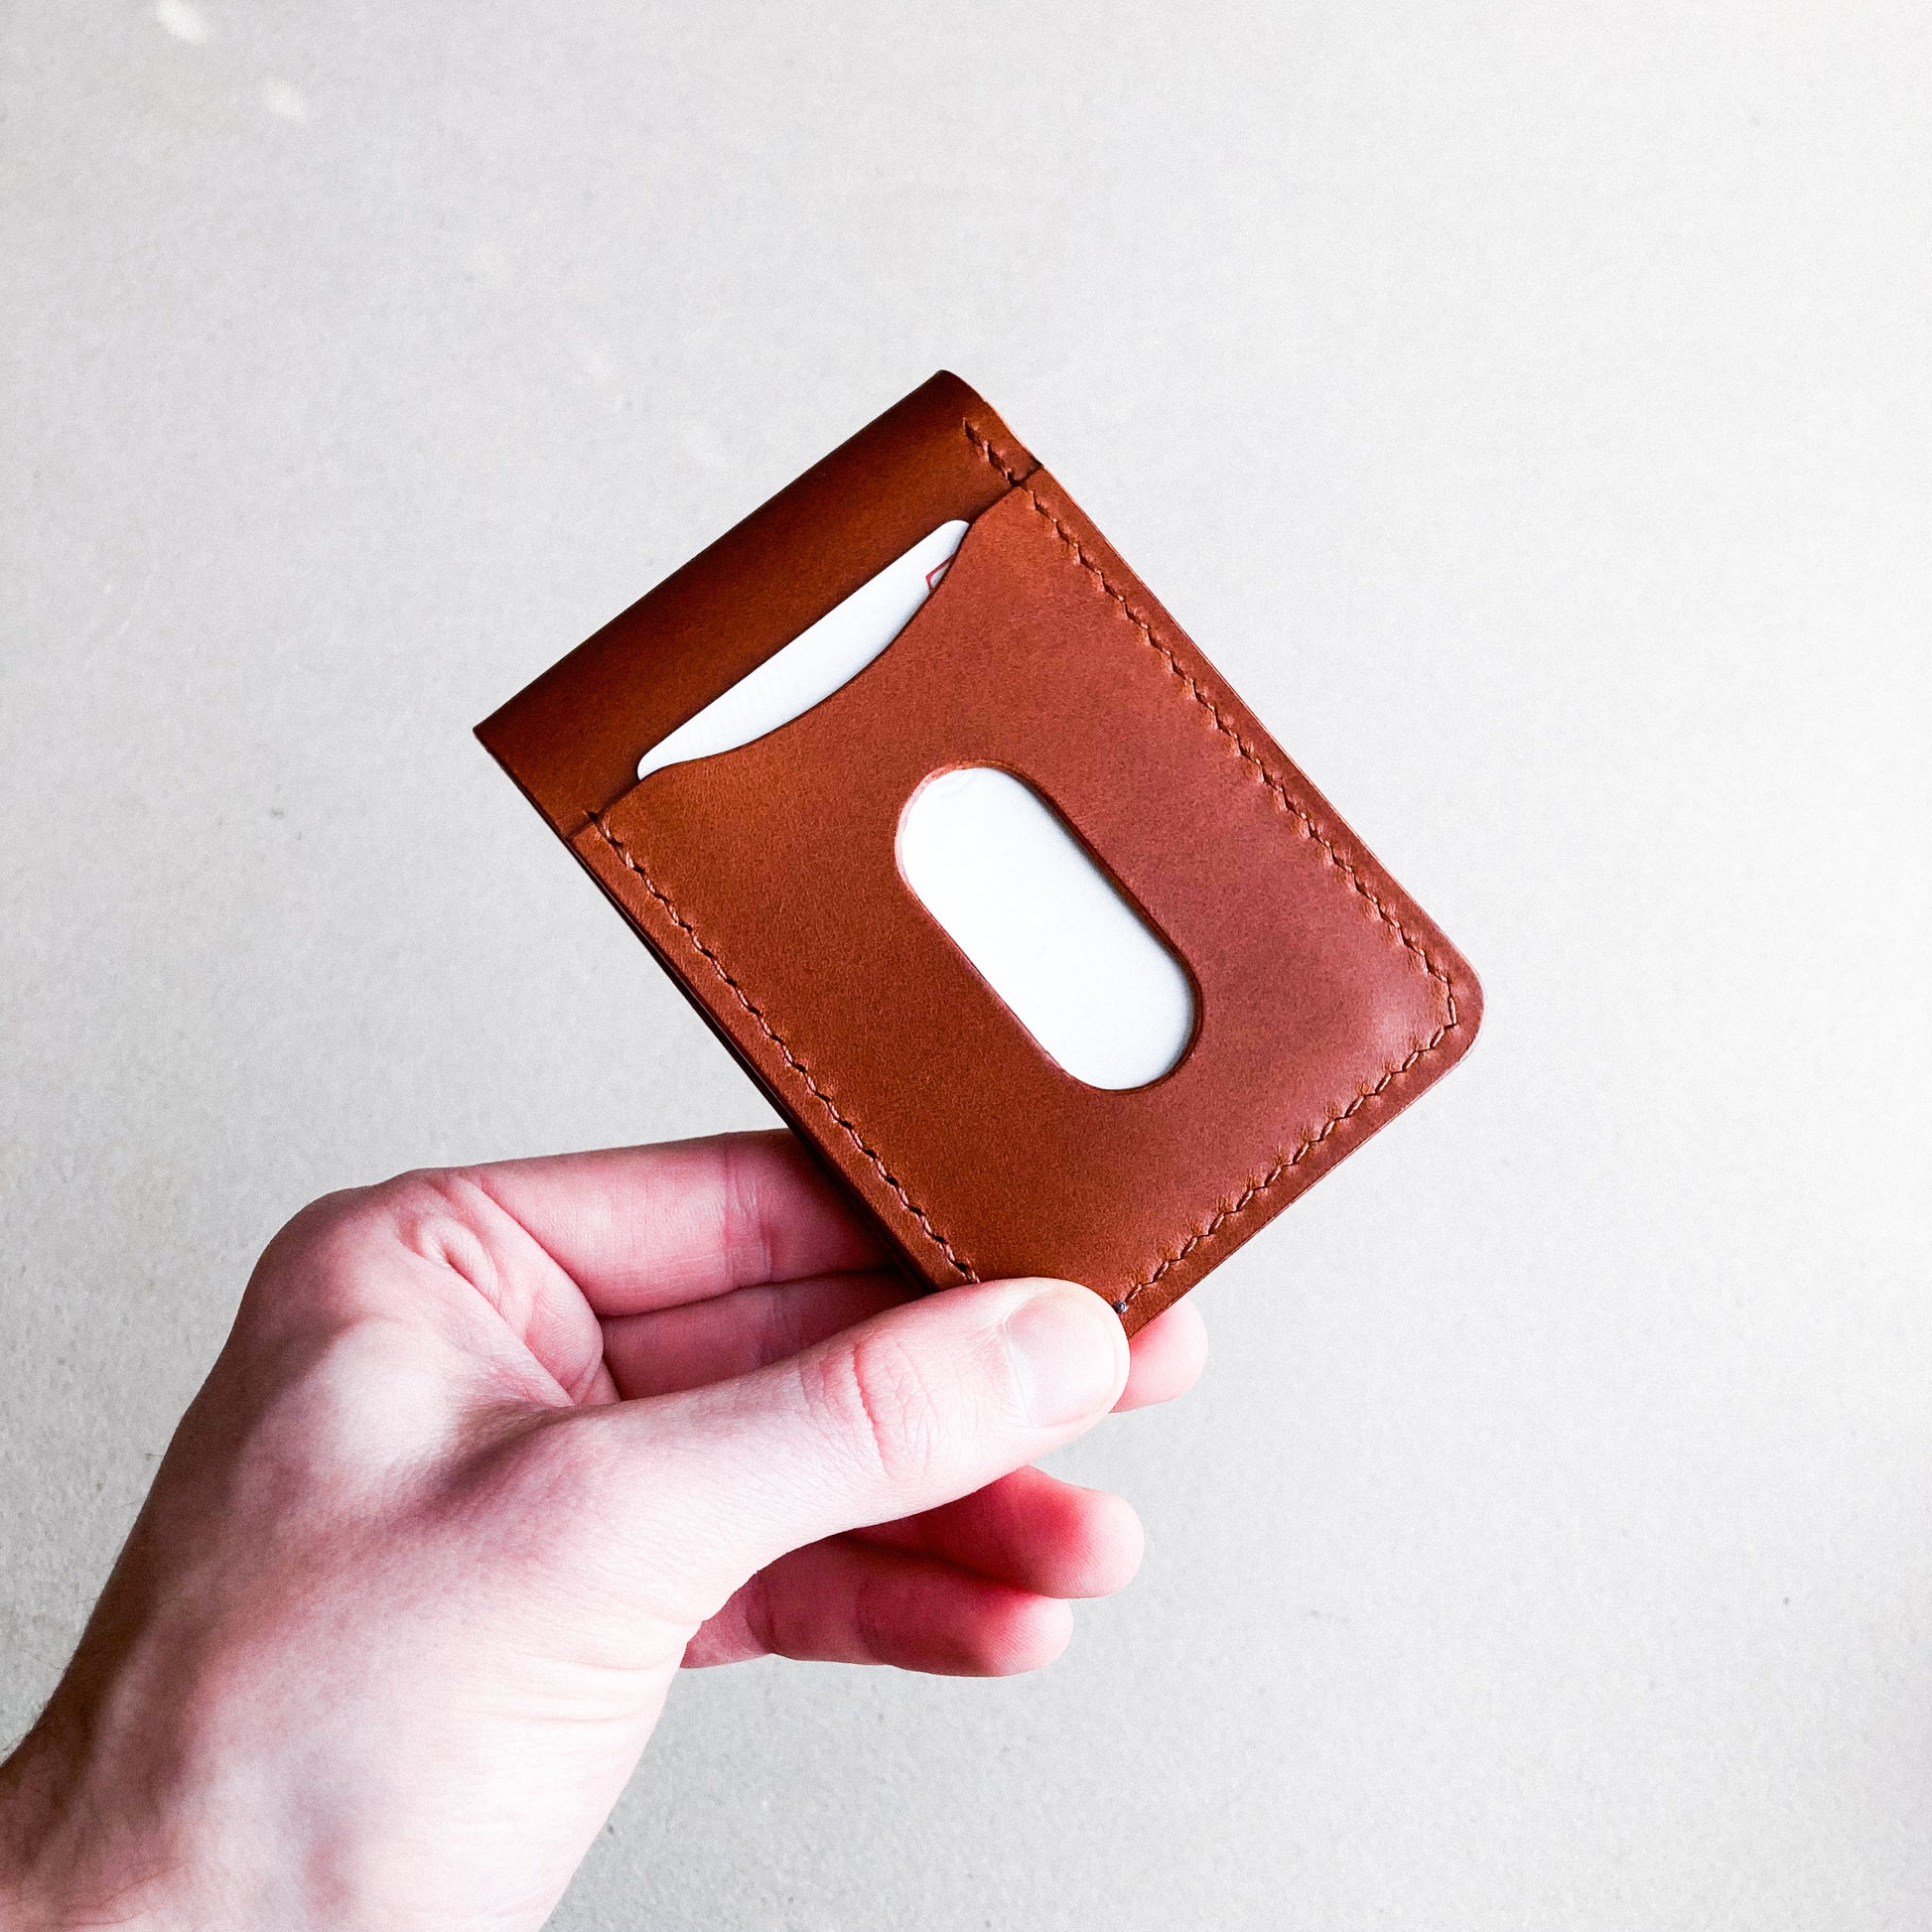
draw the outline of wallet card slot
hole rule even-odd
[[[640,759],[647,767],[624,796],[646,796],[664,773],[691,764],[722,767],[804,726],[826,707],[844,703],[867,706],[869,685],[886,674],[879,667],[928,620],[928,615],[970,595],[976,549],[975,532],[997,503],[968,521],[965,532],[927,595],[882,648],[871,655],[844,681],[813,703],[759,734],[701,757],[661,765],[654,765],[655,745],[640,748]],[[891,720],[882,716],[881,730],[891,730]],[[728,772],[720,769],[720,783],[728,781]]]
[[[731,750],[770,733],[833,694],[890,645],[945,575],[969,526],[965,519],[950,519],[918,542],[733,686],[645,752],[636,770],[640,781],[654,769]]]
[[[608,810],[634,782],[639,756],[793,639],[923,536],[952,518],[972,520],[1036,466],[978,395],[956,377],[941,372],[850,439],[530,684],[478,728],[478,736],[561,836],[568,840],[596,813]]]

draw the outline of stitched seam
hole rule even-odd
[[[1241,757],[1250,765],[1283,810],[1299,823],[1302,837],[1314,839],[1347,889],[1363,898],[1443,991],[1445,1022],[1402,1060],[1384,1068],[1381,1077],[1281,1157],[1262,1178],[1250,1180],[1236,1200],[1223,1206],[1112,1306],[1120,1312],[1201,1243],[1241,1212],[1361,1109],[1433,1051],[1459,1025],[1452,981],[1372,888],[1223,713],[1174,653],[1087,554],[1074,534],[997,455],[988,440],[963,421],[964,434],[985,460],[1016,488],[1021,488],[1077,562],[1101,587]]]
[[[1021,476],[1007,465],[994,451],[989,440],[977,433],[968,422],[963,422],[962,426],[969,442],[973,444],[988,464],[1006,479],[1011,486],[1020,486],[1022,481]],[[1035,497],[1035,507],[1039,500]]]
[[[1320,1128],[1305,1137],[1290,1154],[1279,1158],[1267,1173],[1258,1180],[1251,1179],[1234,1201],[1222,1205],[1208,1221],[1181,1243],[1173,1255],[1165,1257],[1144,1279],[1132,1285],[1124,1300],[1111,1304],[1122,1313],[1140,1293],[1156,1283],[1197,1246],[1211,1238],[1221,1226],[1247,1209],[1252,1202],[1325,1141],[1346,1122],[1438,1046],[1455,1025],[1452,994],[1448,996],[1450,1013],[1440,1028],[1402,1060],[1385,1068],[1375,1084],[1358,1092],[1347,1106],[1331,1114]]]
[[[774,1046],[805,1087],[868,1162],[907,1213],[967,1284],[979,1278],[909,1195],[901,1182],[888,1170],[880,1154],[864,1138],[856,1124],[844,1114],[760,1009],[618,836],[614,833],[601,813],[591,820],[620,862],[633,874]]]

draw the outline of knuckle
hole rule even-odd
[[[512,1283],[529,1242],[498,1202],[480,1170],[459,1168],[408,1172],[368,1190],[370,1215],[407,1252],[453,1274],[500,1311],[512,1298]]]
[[[474,1243],[475,1185],[457,1172],[415,1171],[379,1182],[325,1195],[305,1206],[282,1227],[265,1249],[256,1273],[274,1280],[335,1271],[354,1265],[368,1253],[372,1244],[395,1239],[416,1253],[445,1256],[451,1247]]]
[[[300,1210],[271,1240],[252,1273],[245,1308],[275,1324],[343,1321],[370,1311],[372,1286],[390,1280],[397,1251],[445,1267],[494,1302],[501,1294],[504,1243],[488,1192],[472,1172],[424,1170],[402,1173],[380,1182],[324,1196]]]
[[[241,1322],[244,1329],[264,1321],[278,1331],[293,1323],[305,1328],[338,1314],[342,1284],[351,1277],[368,1240],[371,1189],[363,1188],[332,1193],[306,1205],[274,1235],[256,1262],[242,1302]]]
[[[452,1246],[474,1246],[478,1225],[488,1198],[471,1175],[462,1170],[420,1170],[398,1175],[369,1190],[371,1207],[413,1251],[433,1259],[444,1260]]]
[[[775,1264],[770,1226],[760,1191],[758,1167],[746,1161],[738,1143],[727,1139],[719,1144],[717,1156],[720,1166],[719,1208],[719,1244],[734,1280],[759,1284],[773,1279]]]
[[[823,1397],[839,1434],[890,1486],[913,1481],[929,1472],[938,1459],[944,1441],[944,1415],[928,1375],[897,1337],[884,1329],[858,1334],[849,1346],[831,1351],[822,1361]]]
[[[334,1245],[344,1232],[366,1217],[371,1188],[340,1190],[320,1197],[301,1208],[275,1234],[262,1252],[262,1264],[285,1264]]]

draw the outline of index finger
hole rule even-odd
[[[750,1287],[886,1265],[885,1249],[790,1132],[779,1130],[507,1162],[467,1170],[467,1176],[518,1224],[574,1282],[597,1314],[606,1317],[649,1311]]]

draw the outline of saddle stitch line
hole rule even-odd
[[[965,436],[988,463],[1016,488],[1024,487],[1029,499],[1074,557],[1112,599],[1213,722],[1216,730],[1231,742],[1244,761],[1251,765],[1282,808],[1300,823],[1302,836],[1314,839],[1326,854],[1329,866],[1343,875],[1347,888],[1366,900],[1442,989],[1447,1017],[1437,1031],[1399,1062],[1384,1068],[1381,1077],[1300,1142],[1259,1180],[1251,1179],[1237,1198],[1220,1209],[1112,1306],[1122,1314],[1138,1296],[1268,1189],[1354,1115],[1438,1046],[1458,1022],[1452,982],[1316,823],[1312,816],[1294,798],[1171,649],[1086,553],[1078,540],[1029,485],[997,456],[988,440],[962,421]]]
[[[594,814],[592,822],[617,857],[637,879],[723,982],[822,1107],[868,1161],[929,1240],[934,1243],[967,1284],[979,1279],[886,1166],[882,1158],[865,1140],[853,1121],[847,1118],[715,953],[609,826],[603,814]]]

